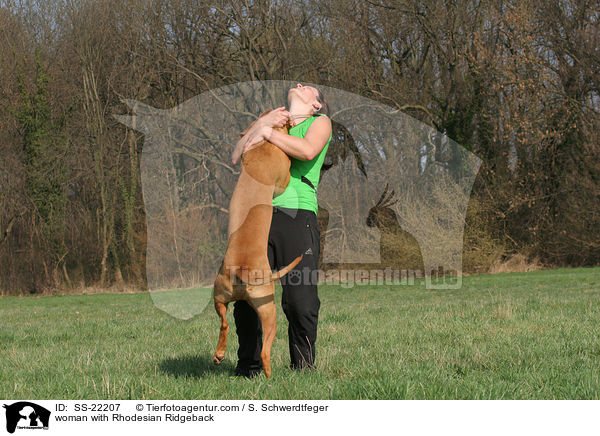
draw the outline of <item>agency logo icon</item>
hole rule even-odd
[[[51,412],[43,407],[31,402],[24,402],[24,401],[2,406],[6,409],[6,428],[9,433],[14,433],[16,429],[48,429],[50,416]]]

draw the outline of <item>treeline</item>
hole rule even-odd
[[[249,80],[299,80],[330,86],[371,98],[401,110],[443,132],[483,160],[470,203],[465,232],[464,271],[482,271],[517,254],[545,265],[597,265],[600,259],[600,3],[592,0],[494,1],[339,0],[298,2],[282,0],[239,1],[145,0],[1,0],[0,5],[0,283],[1,293],[38,293],[50,289],[81,289],[87,287],[144,289],[146,234],[139,165],[144,136],[118,123],[111,115],[130,112],[121,100],[134,99],[159,108],[171,108],[209,89]],[[206,196],[206,204],[227,208],[226,198]],[[204,154],[204,165],[223,157]]]

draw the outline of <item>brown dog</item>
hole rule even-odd
[[[219,364],[224,360],[229,327],[225,317],[229,301],[246,300],[258,314],[262,326],[263,340],[261,358],[266,377],[271,377],[270,353],[276,330],[276,310],[274,302],[274,281],[286,274],[302,260],[301,255],[290,264],[276,273],[271,272],[267,254],[268,236],[272,218],[272,198],[284,191],[290,180],[290,159],[282,150],[267,141],[263,141],[250,148],[242,157],[242,170],[230,201],[229,216],[228,244],[225,256],[218,275],[214,283],[213,296],[216,311],[220,318],[220,332],[218,344],[213,359],[215,364]],[[288,133],[289,125],[277,130]],[[254,123],[240,135],[243,136]]]

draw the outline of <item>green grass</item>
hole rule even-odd
[[[422,286],[359,286],[349,289],[338,286],[320,286],[321,308],[317,346],[318,371],[293,372],[288,369],[287,323],[279,305],[280,287],[276,291],[278,302],[278,330],[273,351],[273,379],[262,377],[252,380],[231,378],[238,341],[232,327],[226,362],[215,367],[211,360],[218,333],[218,320],[211,304],[199,315],[184,322],[157,309],[148,293],[34,297],[0,297],[0,397],[11,399],[393,399],[599,399],[600,390],[600,267],[465,277],[461,290],[427,290]],[[228,318],[234,326],[230,307]]]

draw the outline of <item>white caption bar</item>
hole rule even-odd
[[[100,401],[0,400],[5,407],[0,412],[0,434],[31,435],[95,435],[168,434],[186,435],[213,434],[269,435],[279,433],[287,435],[364,433],[371,434],[375,431],[395,434],[492,435],[573,434],[598,433],[597,415],[600,405],[598,401],[313,401],[309,400],[189,401],[149,400]]]

